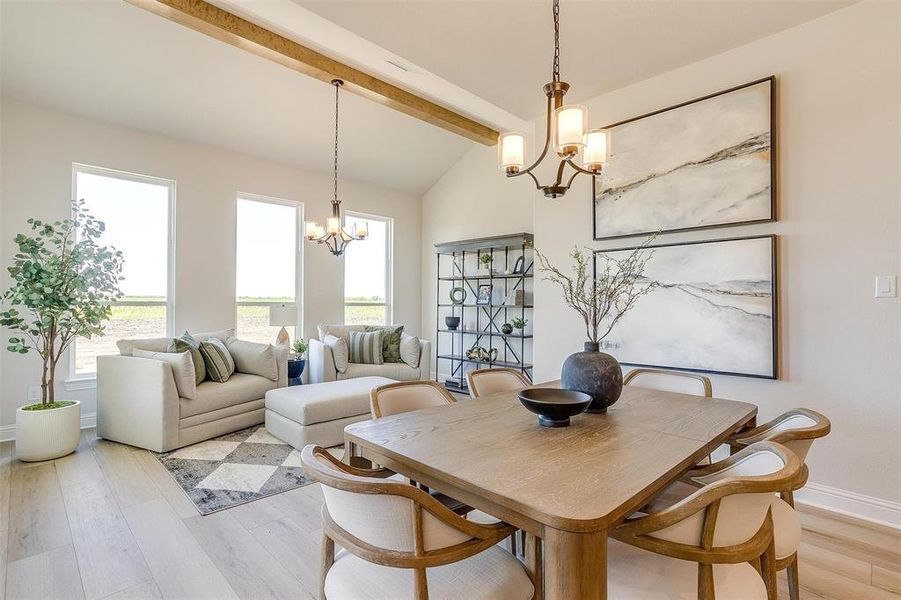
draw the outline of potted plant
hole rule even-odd
[[[563,293],[564,302],[581,316],[585,324],[587,340],[584,344],[584,351],[570,355],[564,363],[561,374],[563,388],[585,392],[593,397],[587,412],[604,412],[619,399],[622,389],[622,369],[614,357],[600,351],[600,342],[608,335],[619,320],[630,310],[641,297],[658,287],[658,283],[643,277],[644,269],[652,254],[647,248],[653,236],[622,259],[599,253],[597,269],[593,268],[594,253],[591,249],[575,247],[569,257],[574,261],[569,275],[550,264],[547,258],[536,250],[544,280],[559,284]]]
[[[493,258],[490,252],[489,254],[481,254],[479,258],[479,262],[481,266],[487,270],[489,270],[492,263]]]
[[[528,320],[519,317],[515,317],[510,320],[513,328],[518,329],[522,332],[527,324],[528,324]]]
[[[302,338],[297,338],[292,345],[292,356],[288,366],[288,371],[289,385],[295,385],[300,384],[302,374],[304,370],[306,360],[304,356],[308,348],[308,343]]]
[[[42,361],[41,402],[20,407],[16,414],[16,456],[23,461],[48,460],[69,454],[77,447],[80,435],[80,402],[55,398],[54,384],[58,362],[76,337],[90,337],[103,334],[103,323],[111,316],[111,304],[122,296],[119,286],[123,255],[114,249],[97,243],[105,228],[104,224],[91,216],[80,199],[73,203],[72,218],[51,223],[29,218],[30,234],[17,234],[14,240],[17,250],[8,269],[12,285],[1,295],[8,308],[0,313],[0,324],[16,333],[8,339],[7,350],[21,355],[36,350]]]

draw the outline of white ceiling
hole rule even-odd
[[[443,78],[526,120],[543,113],[545,101],[540,87],[550,80],[553,48],[553,29],[550,0],[498,0],[488,1],[424,0],[413,2],[406,0],[291,0],[296,3]],[[561,78],[572,85],[568,101],[582,101],[781,31],[853,3],[839,0],[624,0],[578,1],[561,1]],[[260,0],[248,0],[248,6]],[[743,75],[736,74],[738,84]]]
[[[118,0],[0,1],[2,16],[0,81],[3,95],[126,127],[220,147],[325,172],[332,171],[334,88]],[[466,139],[348,93],[341,95],[341,176],[421,195],[472,145]]]

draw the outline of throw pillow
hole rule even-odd
[[[129,339],[121,339],[115,342],[121,356],[133,356],[133,351],[136,349],[155,352],[166,352],[170,338],[133,338]]]
[[[382,354],[384,363],[399,363],[403,362],[400,354],[400,344],[404,326],[372,326],[368,325],[364,327],[364,331],[368,332],[377,331],[384,331]]]
[[[212,337],[224,342],[229,337],[235,337],[236,333],[235,328],[204,332],[197,332],[191,335],[198,341],[206,341]]]
[[[329,334],[323,339],[323,343],[331,348],[336,369],[340,373],[345,373],[347,369],[349,356],[348,344],[341,338]]]
[[[223,342],[216,338],[212,338],[200,342],[200,352],[203,358],[207,373],[210,379],[216,382],[225,383],[235,370],[235,364],[228,350]]]
[[[166,351],[170,353],[190,351],[195,371],[195,384],[199,384],[206,379],[206,370],[204,360],[199,349],[199,342],[186,331],[178,338],[171,340]]]
[[[145,358],[157,360],[168,363],[171,367],[177,391],[180,397],[191,399],[196,399],[196,392],[195,371],[191,352],[187,351],[175,353],[161,352],[156,352],[139,349],[134,349],[132,356],[140,358]]]
[[[274,347],[270,344],[257,343],[246,341],[230,336],[225,342],[229,353],[234,360],[236,372],[261,376],[274,381],[278,381],[278,371]]]
[[[403,334],[400,341],[400,355],[403,362],[412,368],[418,368],[420,360],[420,341],[418,337],[405,334]]]
[[[350,362],[360,364],[384,364],[382,352],[383,348],[384,330],[378,330],[371,332],[351,332],[350,335],[351,342],[350,347]]]

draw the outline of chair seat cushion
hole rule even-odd
[[[447,565],[427,569],[429,600],[530,600],[535,592],[532,583],[519,561],[506,551],[496,546],[467,559]],[[343,550],[338,552],[335,562],[327,574],[325,584],[325,596],[330,600],[365,599],[398,599],[414,597],[414,570],[382,566],[367,562]]]
[[[395,382],[394,380],[381,377],[362,377],[352,379],[274,389],[266,394],[266,408],[286,418],[303,425],[310,425],[370,413],[370,392],[373,388]]]
[[[698,563],[671,558],[640,549],[611,539],[608,544],[608,599],[613,600],[630,600],[634,599],[651,600],[695,600],[698,596]],[[719,600],[765,600],[767,595],[765,583],[749,563],[719,564],[713,566],[715,597]]]
[[[799,546],[801,538],[801,526],[800,519],[796,511],[778,496],[774,495],[771,503],[774,528],[774,538],[776,555],[777,559],[785,558],[795,553]],[[649,513],[657,512],[675,504],[700,489],[682,481],[671,484],[652,500],[643,511]]]
[[[192,399],[180,398],[180,419],[213,411],[264,398],[267,392],[276,387],[276,382],[260,376],[240,373],[236,373],[223,383],[206,381],[196,386],[196,397]]]
[[[397,381],[408,381],[420,379],[420,370],[412,368],[405,363],[385,363],[377,365],[373,364],[367,364],[349,363],[344,373],[339,373],[336,377],[340,380],[346,380],[356,378],[376,376],[387,378]]]

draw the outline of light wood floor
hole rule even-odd
[[[320,489],[316,484],[202,517],[165,470],[148,452],[96,439],[92,430],[86,430],[77,453],[55,461],[30,464],[14,460],[12,443],[0,443],[0,599],[104,598],[108,599],[195,598],[312,598],[318,589]],[[802,597],[813,599],[901,599],[901,539],[896,532],[810,511],[803,513],[805,533],[801,550]],[[780,598],[787,598],[783,576]]]

